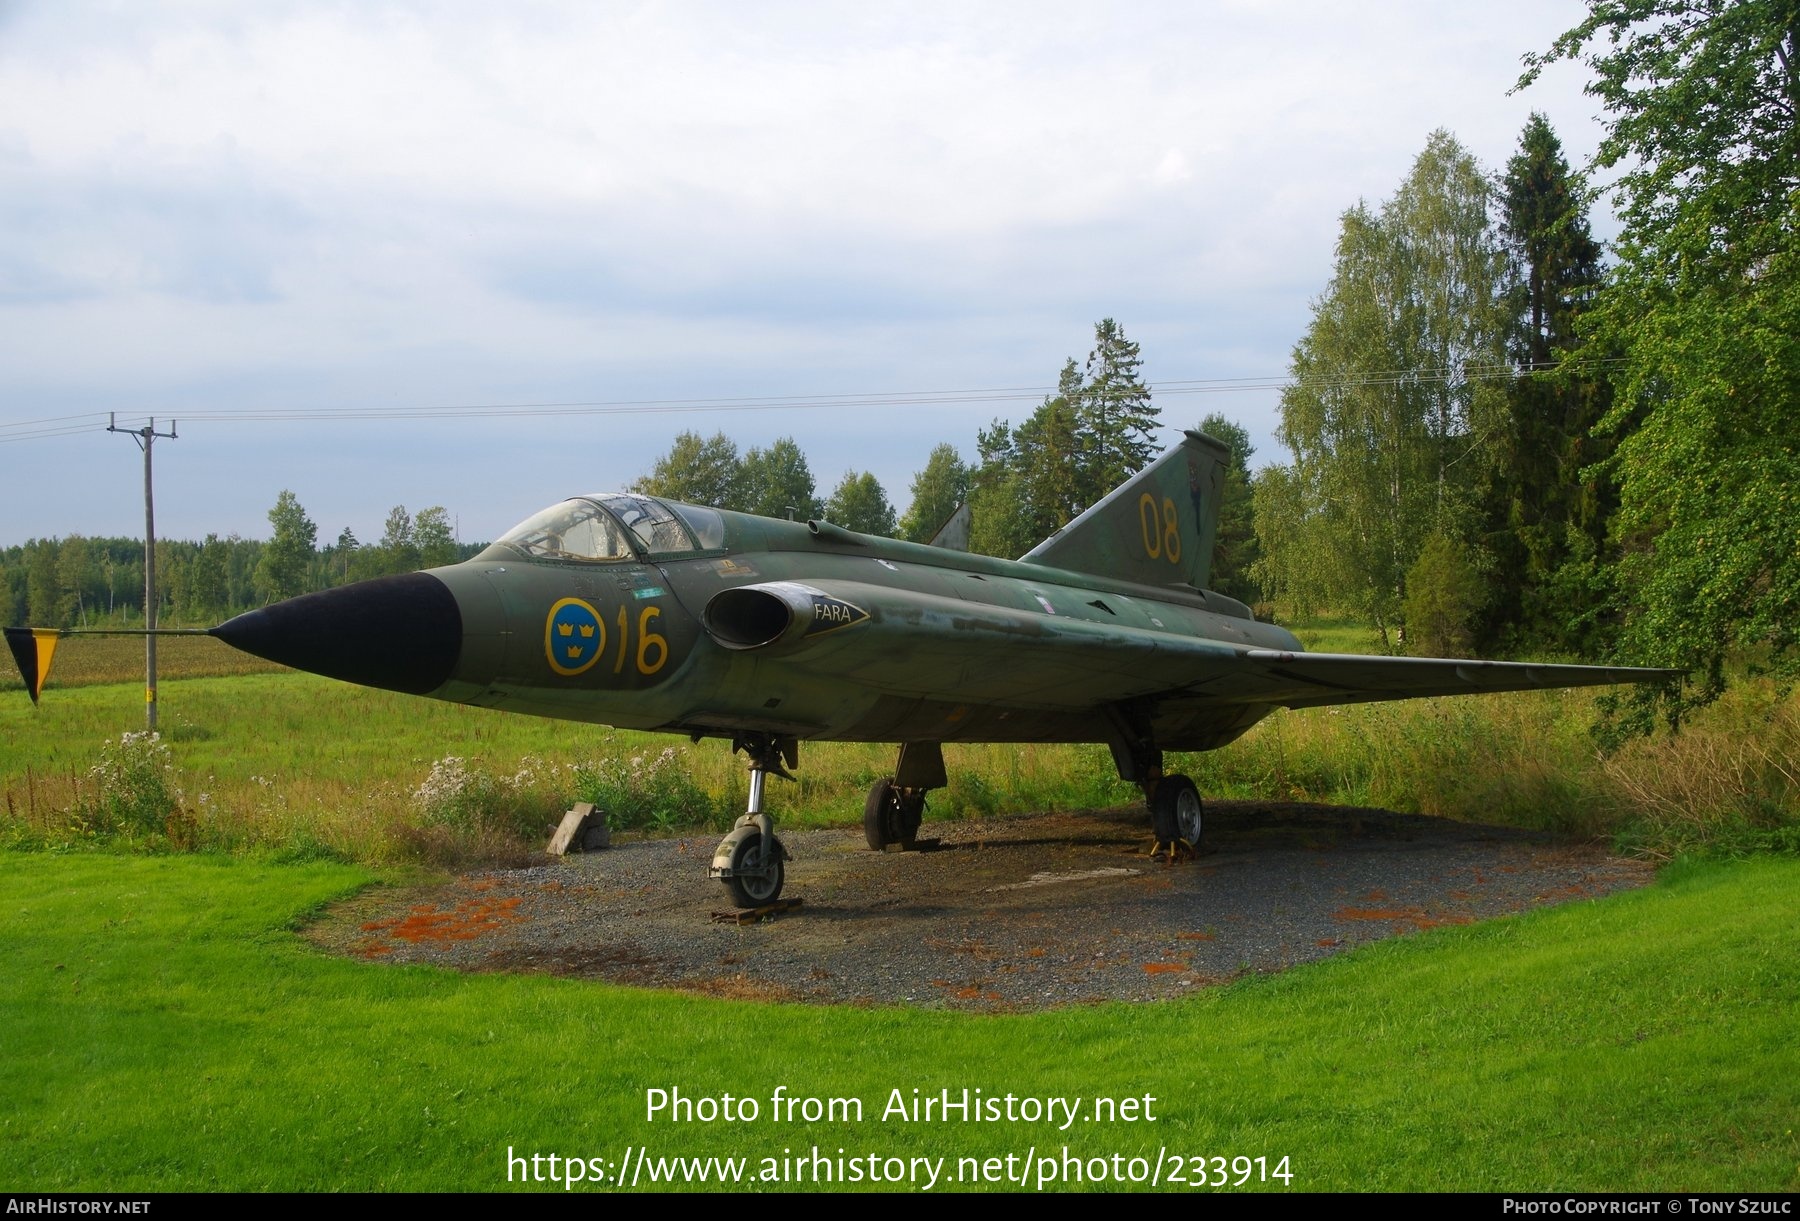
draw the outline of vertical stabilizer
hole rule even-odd
[[[1203,589],[1210,576],[1228,448],[1216,439],[1195,431],[1187,431],[1182,441],[1126,483],[1117,488],[1022,557],[1027,562],[1157,586],[1180,583]]]

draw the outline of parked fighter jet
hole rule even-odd
[[[1181,443],[1016,562],[858,534],[824,521],[786,522],[624,493],[575,497],[538,513],[466,563],[303,595],[237,617],[209,632],[240,651],[357,684],[535,715],[727,740],[750,761],[749,810],[717,847],[711,869],[741,907],[770,903],[780,894],[788,859],[765,809],[765,776],[790,776],[804,739],[899,743],[893,774],[876,782],[865,805],[864,832],[872,849],[914,840],[928,791],[948,784],[941,748],[947,742],[1071,742],[1108,744],[1120,777],[1143,788],[1157,839],[1199,845],[1203,801],[1189,777],[1163,773],[1164,750],[1211,750],[1233,741],[1274,709],[1466,693],[1652,681],[1673,673],[1647,669],[1311,654],[1286,629],[1256,620],[1245,605],[1207,589],[1227,449],[1192,431]],[[58,632],[5,629],[35,700]]]

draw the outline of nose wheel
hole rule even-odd
[[[715,854],[713,874],[723,880],[735,906],[742,908],[756,908],[772,903],[779,897],[784,881],[784,861],[788,855],[778,838],[770,837],[771,851],[765,853],[763,831],[753,824],[743,828],[748,834],[727,836]],[[718,865],[721,855],[730,857],[723,868]]]
[[[750,782],[748,809],[716,848],[709,874],[723,882],[735,905],[741,908],[761,907],[777,900],[783,887],[785,874],[784,864],[791,857],[773,831],[773,820],[763,809],[766,776],[771,773],[791,782],[795,777],[786,769],[797,765],[797,740],[764,734],[746,734],[734,740],[733,752],[743,751],[749,756]]]

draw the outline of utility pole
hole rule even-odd
[[[176,439],[175,421],[167,433],[156,432],[154,417],[141,429],[121,429],[116,426],[116,413],[109,413],[109,432],[129,434],[140,446],[144,459],[144,494],[146,523],[145,542],[145,593],[144,602],[146,621],[146,719],[148,731],[155,732],[157,728],[157,686],[156,641],[157,612],[152,462],[153,441],[158,438]]]

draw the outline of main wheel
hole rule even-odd
[[[732,876],[723,879],[736,905],[745,908],[759,907],[773,902],[778,898],[784,883],[784,849],[778,838],[771,837],[772,848],[767,871],[759,875],[738,872],[750,868],[757,858],[762,840],[760,832],[747,835],[738,841],[731,855]]]
[[[890,843],[898,843],[904,839],[901,810],[901,795],[891,778],[882,778],[873,785],[866,800],[863,824],[866,842],[872,850],[881,851]]]
[[[1203,826],[1203,804],[1196,786],[1187,776],[1177,774],[1163,777],[1157,784],[1150,802],[1152,828],[1159,841],[1166,843],[1184,839],[1191,847],[1199,848]]]
[[[874,784],[866,801],[863,825],[867,843],[872,850],[881,851],[889,844],[912,844],[922,821],[924,806],[923,793],[909,794],[896,786],[891,778],[883,778]]]

